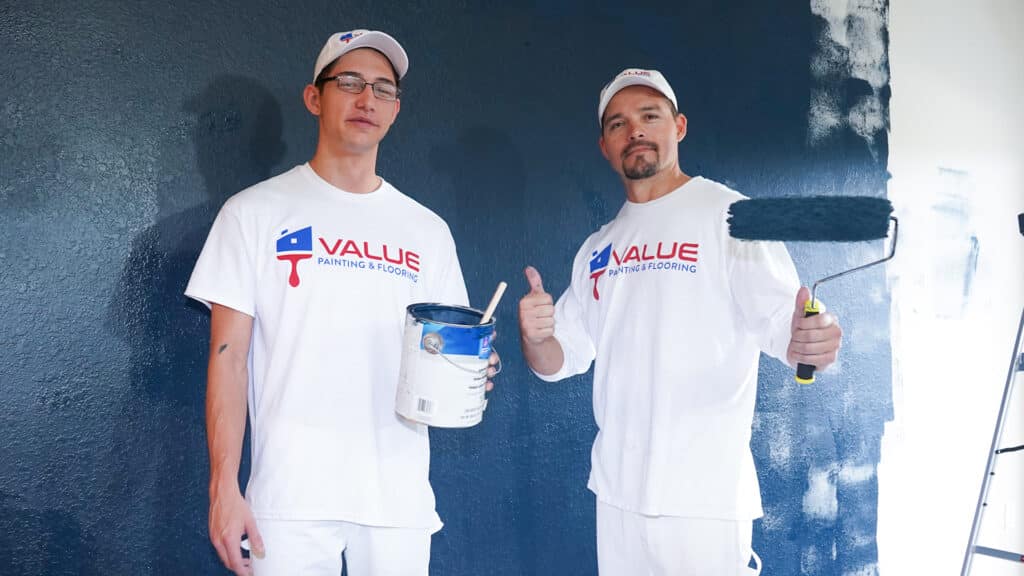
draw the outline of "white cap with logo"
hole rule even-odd
[[[332,34],[325,43],[316,61],[313,77],[314,83],[323,69],[349,51],[361,48],[372,48],[384,54],[394,67],[400,80],[405,75],[408,69],[408,58],[402,46],[392,37],[384,32],[360,29]]]
[[[600,94],[598,113],[599,125],[603,125],[603,118],[605,110],[612,97],[624,88],[636,85],[647,86],[660,92],[672,102],[673,106],[678,107],[675,93],[661,73],[656,70],[650,70],[631,68],[621,72],[603,88]]]

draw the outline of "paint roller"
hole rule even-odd
[[[812,286],[811,297],[804,305],[805,318],[820,313],[820,306],[816,299],[816,290],[819,285],[854,272],[882,263],[892,258],[895,254],[898,226],[891,203],[883,198],[852,196],[816,196],[746,199],[730,204],[728,222],[730,236],[743,240],[832,242],[858,242],[885,238],[892,227],[891,251],[885,257],[817,280]],[[801,384],[814,383],[815,366],[800,363],[794,379]]]

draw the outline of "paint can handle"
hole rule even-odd
[[[437,355],[453,366],[463,371],[477,375],[477,379],[487,379],[487,369],[486,365],[483,369],[478,369],[468,368],[455,362],[443,353],[444,340],[442,336],[436,332],[432,332],[423,336],[421,343],[425,351],[433,355]]]

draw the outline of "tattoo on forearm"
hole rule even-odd
[[[228,344],[225,343],[220,346],[218,350],[218,354],[220,354],[224,352],[228,347]]]

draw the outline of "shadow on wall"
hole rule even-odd
[[[66,575],[91,576],[101,574],[94,561],[93,552],[95,548],[94,539],[84,531],[82,526],[71,514],[53,509],[36,510],[19,507],[13,497],[0,491],[0,518],[4,519],[6,529],[0,533],[0,574],[7,576],[28,576],[33,575],[61,576]]]
[[[272,93],[251,78],[223,74],[184,105],[192,117],[192,137],[197,164],[205,185],[206,200],[181,212],[172,212],[179,189],[167,188],[158,191],[159,212],[156,223],[135,237],[108,312],[109,330],[130,345],[130,386],[123,400],[111,467],[107,504],[131,510],[124,529],[150,540],[134,544],[145,549],[123,551],[143,554],[152,573],[209,574],[220,566],[207,537],[207,458],[204,422],[205,380],[209,323],[207,309],[182,295],[218,209],[230,195],[267,178],[284,153],[280,107]],[[158,172],[182,173],[182,166],[160,166]],[[243,463],[242,476],[247,477],[247,463]]]

